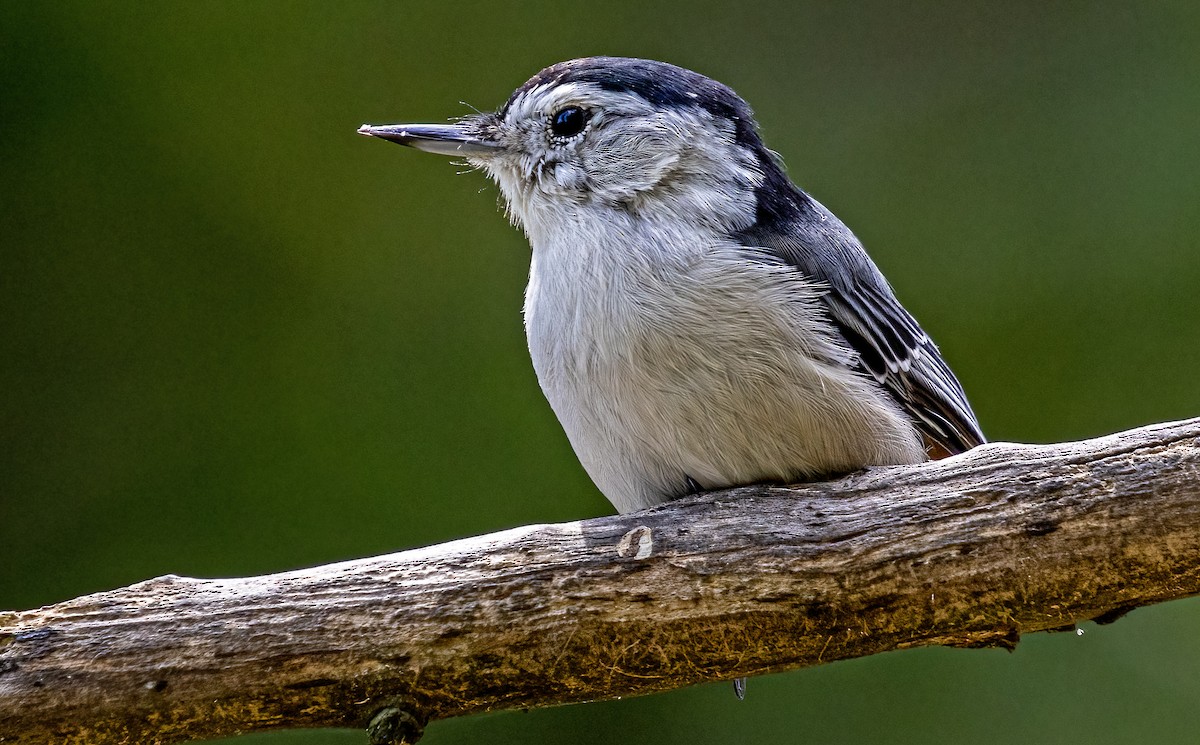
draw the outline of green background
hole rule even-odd
[[[494,186],[439,159],[354,135],[360,122],[434,121],[501,103],[512,89],[549,62],[595,53],[652,57],[694,68],[730,84],[755,106],[768,143],[786,157],[792,176],[857,231],[904,301],[945,350],[992,440],[1062,441],[1200,413],[1196,371],[1200,363],[1200,4],[896,4],[670,4],[160,3],[144,8],[92,3],[4,3],[0,19],[0,608],[27,608],[163,574],[236,577],[382,553],[522,524],[591,517],[612,511],[583,474],[538,389],[527,359],[519,312],[529,249],[497,211]],[[1200,603],[1192,600],[1139,610],[1112,626],[1026,638],[1014,653],[926,648],[755,679],[741,704],[724,683],[633,700],[435,722],[425,743],[1027,742],[1194,743],[1200,730]],[[359,731],[252,735],[236,743],[366,743]]]

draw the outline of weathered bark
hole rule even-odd
[[[993,444],[945,461],[867,471],[833,482],[789,488],[752,487],[693,497],[652,511],[557,525],[532,526],[387,556],[256,578],[205,580],[169,576],[35,610],[0,614],[0,742],[167,743],[271,728],[369,725],[376,742],[417,737],[426,721],[476,712],[634,695],[921,645],[1010,646],[1025,632],[1068,626],[1079,619],[1110,619],[1135,606],[1200,593],[1200,424],[1198,420],[1152,426],[1086,442],[1040,446]]]

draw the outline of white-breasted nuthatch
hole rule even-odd
[[[657,61],[596,56],[552,65],[518,88],[497,112],[465,117],[454,124],[363,126],[359,132],[430,152],[463,157],[498,183],[512,220],[525,230],[533,250],[524,311],[529,347],[539,382],[588,474],[619,512],[638,510],[695,491],[755,483],[806,480],[874,465],[913,463],[966,450],[985,441],[964,392],[929,337],[903,307],[849,228],[787,178],[778,157],[763,145],[749,106],[728,87],[697,73]]]

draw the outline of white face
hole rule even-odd
[[[660,211],[674,218],[721,223],[726,229],[740,229],[753,220],[754,188],[763,180],[755,154],[735,143],[735,125],[696,106],[658,109],[634,93],[609,91],[590,83],[571,83],[532,87],[513,101],[502,118],[487,116],[478,120],[486,138],[501,146],[491,153],[467,155],[470,162],[490,175],[499,184],[514,219],[532,233],[540,222],[563,219],[585,207],[614,210],[650,217]]]

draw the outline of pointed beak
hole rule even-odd
[[[461,124],[449,124],[445,125],[425,124],[364,125],[357,130],[359,134],[375,137],[428,152],[445,155],[465,155],[484,156],[495,153],[500,147],[497,143],[481,138],[475,130]]]

